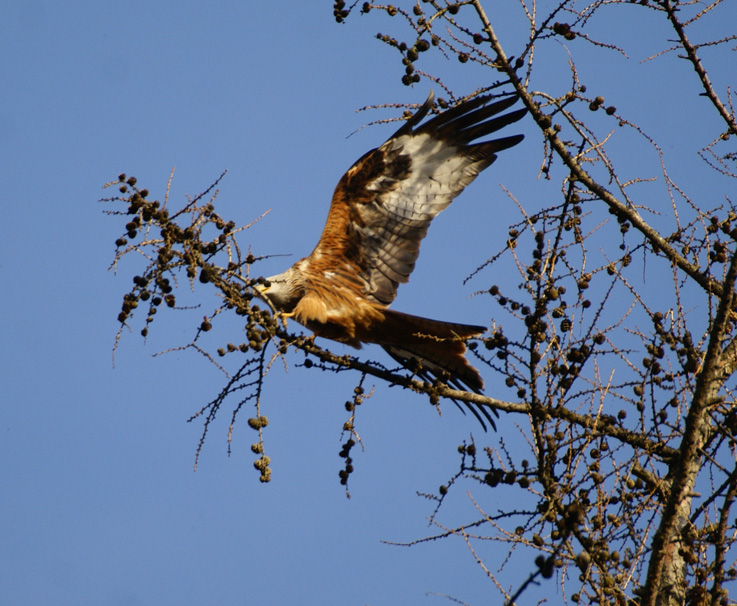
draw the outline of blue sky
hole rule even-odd
[[[349,500],[338,481],[342,424],[356,378],[293,369],[268,384],[266,445],[274,468],[272,483],[260,485],[249,447],[255,436],[243,421],[236,427],[231,456],[227,457],[227,412],[211,430],[196,472],[191,469],[202,426],[185,420],[216,394],[223,379],[212,366],[190,354],[151,355],[191,339],[195,324],[183,314],[157,319],[148,342],[126,333],[112,366],[112,348],[121,298],[136,268],[124,265],[118,278],[108,271],[122,223],[103,214],[101,185],[125,171],[160,199],[173,167],[172,203],[199,193],[227,168],[218,203],[222,215],[243,225],[272,208],[267,218],[241,236],[259,254],[292,254],[263,263],[263,274],[275,273],[310,251],[320,233],[335,183],[354,160],[392,133],[393,126],[370,127],[348,137],[368,121],[392,114],[355,114],[365,104],[424,101],[429,86],[403,87],[398,58],[373,35],[399,26],[370,16],[335,25],[330,2],[315,3],[33,2],[6,1],[0,20],[0,175],[6,231],[1,241],[0,348],[4,394],[0,418],[3,498],[0,502],[0,594],[6,604],[390,604],[443,604],[445,593],[470,604],[487,603],[496,592],[460,539],[401,549],[381,541],[412,541],[432,532],[427,523],[433,505],[415,493],[432,492],[457,470],[456,447],[472,433],[482,445],[498,440],[447,404],[440,418],[424,399],[381,386],[362,408],[359,429],[367,449],[356,453]],[[534,131],[524,122],[510,131],[528,133],[526,143],[508,151],[434,224],[411,283],[401,289],[395,308],[442,319],[488,324],[494,317],[487,300],[468,296],[500,276],[463,286],[463,278],[486,259],[490,241],[504,236],[517,211],[498,186],[500,182],[528,200],[556,195],[536,180],[541,158]],[[615,100],[619,109],[653,118],[648,99],[659,92],[643,84],[687,69],[669,59],[643,64],[633,84],[639,94]],[[476,517],[472,501],[460,489],[440,517],[450,525]],[[470,70],[449,76],[456,89],[467,93],[479,85],[478,72]],[[614,92],[621,84],[615,71],[597,81]],[[515,435],[514,419],[501,419],[500,435]],[[630,63],[656,51],[644,41]],[[672,125],[653,121],[656,136],[669,134]],[[685,121],[682,136],[697,136],[699,126]],[[492,382],[489,394],[513,397]],[[682,112],[688,117],[691,100],[686,93]],[[595,64],[584,75],[597,80]]]

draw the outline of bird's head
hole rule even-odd
[[[272,276],[266,279],[264,283],[255,285],[256,294],[267,301],[278,311],[289,313],[293,310],[299,301],[304,295],[304,288],[300,273],[293,267],[282,273]]]

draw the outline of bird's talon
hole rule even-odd
[[[277,312],[276,316],[282,323],[285,330],[288,328],[287,319],[294,316],[294,312]]]

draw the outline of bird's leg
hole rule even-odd
[[[281,320],[284,330],[288,330],[287,318],[293,317],[295,315],[294,312],[284,312],[280,311],[275,314],[275,318],[277,318],[277,321]]]

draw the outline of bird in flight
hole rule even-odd
[[[455,106],[420,124],[433,106],[433,94],[383,145],[364,154],[341,178],[335,190],[324,230],[313,252],[282,273],[268,278],[257,290],[279,313],[291,317],[319,336],[360,348],[363,343],[377,343],[403,366],[424,380],[438,379],[460,389],[481,393],[484,383],[478,371],[465,359],[466,341],[485,332],[485,327],[428,319],[388,309],[396,296],[398,285],[407,282],[418,258],[420,244],[433,220],[480,172],[496,161],[497,153],[521,142],[522,134],[480,142],[473,142],[521,119],[526,109],[499,115],[516,102],[516,96],[490,103],[490,96],[480,96]],[[464,402],[486,430],[485,418],[495,428],[488,408]]]

